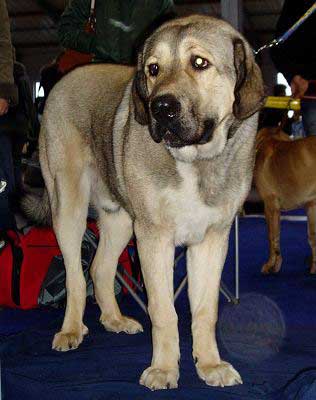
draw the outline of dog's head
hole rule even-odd
[[[141,124],[149,126],[150,133],[154,141],[159,142],[163,141],[175,156],[193,158],[209,158],[220,153],[226,144],[229,128],[237,122],[247,118],[260,109],[264,98],[263,84],[260,70],[256,64],[251,49],[243,37],[226,22],[211,17],[199,16],[193,16],[174,20],[163,25],[146,41],[142,51],[139,55],[138,66],[133,85],[133,96],[135,108],[135,118]]]

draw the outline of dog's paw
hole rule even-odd
[[[55,334],[52,345],[52,349],[56,350],[57,351],[64,351],[72,350],[76,349],[80,345],[82,341],[84,336],[88,334],[88,329],[83,323],[82,326],[82,330],[78,332],[74,331],[72,332],[65,332],[61,331]]]
[[[219,365],[215,366],[207,365],[199,365],[199,363],[196,364],[197,373],[201,379],[205,381],[207,385],[224,387],[225,386],[231,386],[243,383],[241,378],[238,372],[234,369],[232,365],[226,362],[222,361]]]
[[[131,318],[123,316],[117,319],[112,319],[108,317],[105,317],[101,315],[100,321],[103,325],[107,331],[113,332],[117,333],[124,332],[128,334],[135,334],[141,332],[143,332],[143,328],[141,324],[137,321]]]
[[[168,389],[173,389],[178,387],[179,372],[178,368],[170,369],[162,369],[155,367],[151,366],[144,370],[139,381],[141,385],[145,386],[151,390]]]
[[[261,270],[262,274],[266,275],[271,274],[275,274],[279,272],[281,268],[282,262],[282,258],[280,257],[278,257],[274,263],[268,262],[264,264]]]

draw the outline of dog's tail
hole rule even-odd
[[[37,225],[46,226],[52,226],[52,221],[50,205],[48,194],[45,188],[43,195],[39,196],[34,194],[27,194],[22,198],[21,203],[21,208],[23,212],[29,221]]]

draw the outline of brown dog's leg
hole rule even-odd
[[[263,265],[261,272],[264,274],[275,273],[279,272],[282,263],[282,259],[280,251],[280,209],[278,201],[275,197],[269,199],[264,202],[265,211],[265,215],[268,228],[268,236],[269,240],[270,254],[268,262]]]
[[[189,246],[187,254],[188,287],[192,318],[193,354],[196,364],[196,369],[199,377],[209,385],[214,386],[229,386],[242,383],[239,373],[233,368],[231,364],[220,359],[217,345],[215,332],[218,313],[218,302],[221,274],[227,251],[228,239],[228,229],[221,231],[208,230],[203,242]]]
[[[100,238],[97,251],[91,269],[91,274],[94,284],[96,298],[102,313],[100,319],[101,322],[108,331],[117,332],[124,332],[132,334],[143,331],[142,326],[134,319],[122,316],[115,297],[114,290],[114,280],[117,267],[118,259],[133,234],[132,220],[125,210],[121,208],[118,212],[106,213],[103,209],[99,210],[99,217],[98,222],[100,233]]]
[[[179,375],[179,369],[178,365],[179,355],[179,339],[177,323],[178,319],[174,306],[173,274],[174,254],[174,244],[173,237],[167,232],[163,232],[157,228],[139,225],[136,221],[135,226],[135,233],[137,238],[138,248],[144,280],[148,296],[148,309],[152,324],[152,332],[153,352],[151,364],[142,374],[140,380],[141,384],[153,390],[159,389],[176,388]]]
[[[52,210],[53,224],[56,235],[64,260],[66,271],[67,305],[64,320],[61,331],[55,335],[52,346],[54,350],[63,351],[77,348],[82,341],[85,334],[87,334],[88,330],[83,323],[83,314],[85,306],[86,294],[86,284],[82,270],[81,255],[81,247],[82,239],[86,226],[86,222],[90,193],[90,188],[89,175],[75,168],[66,170],[63,170],[56,176],[55,183],[54,197],[52,203]]]
[[[312,254],[312,258],[310,264],[310,273],[312,274],[316,274],[316,201],[311,201],[305,205],[306,213],[307,211],[308,225],[308,238],[309,244],[311,248]]]

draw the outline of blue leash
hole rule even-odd
[[[306,20],[308,18],[316,11],[316,0],[315,2],[306,12],[299,20],[282,35],[277,38],[273,40],[269,43],[261,47],[257,50],[254,50],[254,54],[256,55],[261,52],[261,51],[281,44],[287,40]]]

